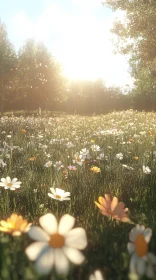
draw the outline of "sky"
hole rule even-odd
[[[114,20],[116,17],[121,18],[122,16],[121,12],[115,13],[101,4],[101,0],[4,0],[6,1],[0,0],[0,19],[6,26],[9,38],[17,50],[21,47],[27,39],[33,38],[38,41],[42,41],[51,53],[62,66],[63,72],[66,78],[80,80],[82,79],[91,80],[103,79],[108,86],[119,86],[124,88],[128,85],[132,85],[132,80],[128,71],[129,68],[126,57],[118,54],[114,55],[113,35],[110,31]]]

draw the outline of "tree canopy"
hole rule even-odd
[[[134,94],[141,94],[148,97],[155,98],[156,92],[156,31],[156,0],[105,0],[103,4],[106,5],[114,11],[119,10],[123,11],[123,18],[116,20],[112,29],[112,31],[117,37],[117,49],[120,53],[129,55],[130,59],[129,59],[131,74],[135,79],[134,88]]]

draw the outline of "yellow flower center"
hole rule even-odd
[[[60,199],[62,197],[60,195],[56,195],[56,198]]]
[[[65,241],[63,236],[57,233],[56,234],[52,234],[50,237],[49,245],[54,248],[60,248],[64,246]]]
[[[7,186],[10,187],[12,186],[12,183],[8,183]]]
[[[134,243],[135,245],[136,252],[139,257],[142,257],[146,255],[148,250],[148,245],[144,238],[142,234],[139,234],[136,239]]]

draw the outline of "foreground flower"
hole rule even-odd
[[[39,218],[39,222],[42,228],[36,226],[32,226],[28,233],[29,236],[37,242],[33,243],[26,249],[26,253],[30,260],[35,261],[35,266],[38,272],[42,274],[48,274],[52,269],[55,265],[55,267],[57,274],[67,275],[69,268],[69,261],[75,264],[80,265],[85,259],[83,255],[79,250],[84,249],[87,245],[87,239],[86,234],[84,229],[79,227],[79,228],[72,229],[75,222],[75,218],[67,214],[64,215],[60,220],[59,225],[54,215],[49,213]]]
[[[21,186],[21,182],[16,180],[18,179],[16,178],[15,178],[11,180],[11,178],[9,177],[5,177],[7,178],[1,178],[0,186],[3,187],[5,188],[3,189],[7,189],[14,190],[21,187],[20,184]]]
[[[3,220],[0,221],[0,231],[11,234],[11,235],[16,236],[20,236],[21,234],[29,231],[31,224],[29,223],[28,225],[28,221],[21,216],[14,213],[5,221]]]
[[[89,280],[104,280],[104,279],[101,272],[98,270],[96,270],[93,275],[92,273],[89,278]]]
[[[130,263],[130,273],[136,273],[141,276],[145,274],[147,277],[152,278],[154,275],[154,265],[156,265],[156,258],[154,254],[150,253],[148,253],[148,244],[150,241],[152,235],[152,231],[150,228],[146,228],[142,225],[137,224],[131,231],[129,235],[129,238],[131,242],[128,243],[128,250],[130,254],[132,254],[131,260]]]
[[[143,166],[143,173],[148,174],[152,173],[151,172],[150,168],[147,166],[145,166],[147,167]]]
[[[93,173],[97,173],[101,172],[101,169],[96,166],[92,166],[90,169]]]
[[[118,202],[118,198],[117,197],[113,197],[112,201],[110,197],[110,196],[106,194],[105,193],[104,197],[99,197],[98,199],[99,203],[97,202],[94,203],[100,208],[101,212],[101,214],[106,216],[111,217],[114,219],[119,220],[123,222],[130,222],[130,219],[129,219],[127,214],[126,213],[128,210],[128,208],[124,208],[125,206],[126,205],[122,202]]]
[[[69,195],[70,197],[70,192],[66,192],[63,190],[58,188],[54,189],[55,188],[50,188],[51,193],[48,193],[48,196],[54,199],[61,201],[66,200],[70,200]]]

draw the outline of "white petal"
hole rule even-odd
[[[139,226],[141,225],[137,224],[136,227],[133,228],[130,233],[129,236],[130,241],[134,242],[136,238],[138,235],[139,234],[143,232],[145,228],[143,225]]]
[[[14,184],[13,187],[16,188],[20,188],[21,186],[17,184]]]
[[[49,236],[44,230],[37,226],[31,226],[31,227],[28,233],[29,237],[33,239],[33,240],[40,241],[46,241],[48,242],[50,238]]]
[[[129,242],[127,246],[129,253],[131,254],[135,251],[135,247],[133,243]]]
[[[17,182],[14,183],[16,184],[22,184],[22,182],[21,181],[17,181]]]
[[[142,258],[138,258],[137,265],[136,269],[138,274],[140,275],[144,275],[146,269],[146,265],[144,260]]]
[[[8,176],[6,177],[7,183],[11,183],[11,178]]]
[[[57,188],[56,189],[56,194],[60,195],[61,197],[65,192],[65,191],[61,189]]]
[[[87,239],[85,230],[82,228],[76,228],[71,230],[67,233],[65,241],[65,245],[72,248],[83,249],[87,246]]]
[[[63,195],[63,197],[65,197],[70,196],[70,192],[65,192]]]
[[[4,183],[1,183],[0,181],[0,186],[3,187],[7,184]]]
[[[42,251],[46,248],[48,248],[48,243],[46,242],[35,242],[33,243],[27,247],[25,251],[29,259],[32,261],[36,260]]]
[[[55,265],[57,273],[60,274],[67,275],[69,270],[69,262],[67,258],[64,253],[63,253],[61,249],[55,249]]]
[[[62,198],[58,200],[63,201],[70,200],[70,198],[68,198],[64,197],[66,198],[62,197]]]
[[[7,182],[6,178],[1,178],[1,181],[6,184],[7,184]]]
[[[13,183],[17,182],[17,178],[13,178],[15,179],[12,179],[12,183]]]
[[[61,217],[58,228],[58,232],[61,234],[65,235],[67,232],[73,228],[75,222],[75,218],[69,215],[70,214],[65,214],[65,215]]]
[[[51,235],[52,234],[57,232],[58,228],[56,217],[52,214],[50,213],[48,213],[46,214],[41,217],[40,216],[39,222],[42,227],[47,233]]]
[[[48,196],[54,199],[56,199],[56,196],[52,195],[54,194],[48,193]]]
[[[136,266],[138,258],[136,255],[137,254],[133,254],[130,261],[130,268],[129,269],[131,273],[135,273],[136,271]]]
[[[144,237],[147,243],[149,243],[152,235],[152,230],[150,228],[146,228],[143,234]]]
[[[95,274],[95,276],[96,280],[103,280],[103,278],[102,273],[98,270],[96,270],[94,274]]]
[[[41,254],[35,264],[36,269],[39,273],[43,274],[47,274],[52,270],[54,263],[54,251],[50,246],[48,249]]]
[[[145,228],[145,227],[146,226],[142,225],[137,224],[136,227],[137,230],[139,234],[144,232]]]
[[[54,188],[50,188],[50,191],[54,194],[52,195],[56,196],[56,193]]]
[[[78,250],[74,248],[65,247],[64,246],[63,251],[69,260],[75,264],[79,265],[80,264],[85,260],[85,258],[83,254]]]
[[[131,242],[134,242],[138,234],[137,230],[135,229],[137,228],[133,228],[129,234],[129,238]]]

